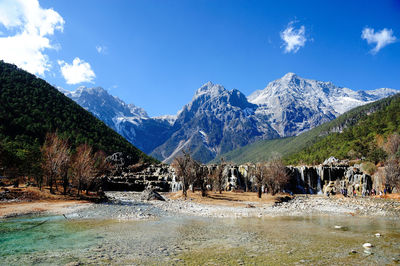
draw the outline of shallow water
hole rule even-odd
[[[162,216],[151,220],[133,221],[93,218],[94,213],[105,213],[110,206],[99,205],[88,212],[93,214],[85,218],[66,219],[62,216],[32,216],[0,220],[0,265],[40,264],[66,264],[72,262],[87,264],[214,264],[220,265],[239,264],[336,264],[393,264],[400,259],[400,224],[398,220],[377,218],[310,216],[300,217],[248,218],[211,218],[184,216]],[[375,246],[369,250],[365,250],[362,246],[367,241]],[[83,214],[79,212],[68,217],[79,217]],[[380,233],[382,237],[377,238],[374,233]],[[352,249],[358,253],[351,253]],[[341,225],[340,229],[334,228]]]

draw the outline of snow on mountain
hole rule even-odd
[[[169,136],[170,122],[165,119],[156,119],[150,118],[145,110],[132,104],[127,104],[117,97],[111,95],[104,89],[100,87],[90,88],[80,87],[73,91],[62,91],[64,94],[92,113],[101,120],[124,137],[130,142],[146,153],[150,152],[164,141]]]
[[[369,95],[377,97],[373,100],[376,100],[387,97],[394,94],[399,93],[399,90],[388,88],[379,88],[381,89],[369,90],[364,91]]]
[[[248,144],[258,139],[278,137],[278,134],[266,123],[255,116],[255,111],[258,106],[248,102],[244,94],[237,90],[227,90],[221,85],[215,84],[208,82],[198,89],[194,95],[191,102],[183,107],[183,109],[179,112],[173,127],[174,131],[166,142],[154,150],[151,155],[166,162],[171,162],[173,158],[179,154],[183,149],[191,151],[194,158],[203,162],[207,162],[212,159],[217,155]]]
[[[343,113],[353,108],[397,93],[397,90],[389,89],[381,89],[369,91],[354,91],[348,88],[338,87],[330,82],[325,82],[302,78],[293,73],[287,73],[285,76],[269,83],[265,89],[256,91],[248,97],[249,102],[258,105],[256,113],[267,117],[272,127],[278,132],[281,137],[297,135],[323,123],[331,120]]]
[[[152,118],[157,120],[166,121],[172,126],[175,122],[177,118],[177,115],[161,115],[163,116],[152,117]]]
[[[269,83],[265,89],[256,91],[247,97],[236,89],[226,90],[223,86],[209,82],[197,89],[190,103],[186,104],[176,115],[167,115],[155,117],[149,117],[145,110],[132,104],[127,104],[118,98],[111,95],[105,90],[99,87],[93,88],[80,87],[71,92],[60,89],[63,93],[91,112],[137,147],[162,161],[171,162],[183,149],[190,150],[194,158],[203,162],[207,162],[218,155],[261,139],[269,139],[297,135],[330,120],[355,107],[398,93],[397,90],[385,88],[362,91],[354,91],[348,88],[338,87],[331,83],[302,78],[293,73],[287,73],[285,76]]]

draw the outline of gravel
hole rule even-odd
[[[263,217],[286,216],[321,215],[374,216],[400,218],[400,202],[386,199],[362,198],[340,198],[317,196],[309,196],[299,195],[287,202],[272,204],[258,205],[254,204],[253,208],[245,207],[237,207],[203,204],[181,199],[173,200],[167,198],[166,201],[147,201],[141,199],[141,193],[135,192],[106,192],[111,201],[105,204],[95,204],[75,214],[80,218],[99,218],[100,215],[105,218],[110,218],[134,220],[153,219],[162,216],[188,215],[193,216],[216,217]]]

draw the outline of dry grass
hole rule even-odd
[[[20,201],[26,201],[49,200],[59,200],[72,199],[72,198],[68,196],[62,195],[60,193],[56,194],[51,194],[48,189],[39,190],[37,187],[21,187],[15,188],[11,186],[6,187],[0,188],[0,192],[7,192],[2,195],[2,198],[8,200],[17,199]]]
[[[15,188],[11,186],[1,188],[0,192],[7,192],[2,195],[2,200],[18,200],[16,201],[0,201],[0,218],[44,212],[45,211],[49,211],[57,213],[64,213],[68,207],[80,204],[88,203],[88,201],[78,199],[74,196],[65,195],[61,195],[61,193],[55,194],[51,194],[48,189],[39,190],[37,187],[23,187]]]
[[[63,188],[59,186],[57,191],[56,189],[51,195],[49,187],[44,187],[40,191],[38,187],[34,187],[21,185],[20,187],[16,188],[12,186],[0,187],[0,204],[2,200],[11,200],[15,199],[19,201],[29,201],[48,200],[52,200],[56,201],[61,200],[82,200],[97,201],[100,199],[96,192],[90,192],[87,195],[86,192],[83,192],[79,195],[77,195],[77,189],[72,189],[66,194],[68,195],[63,195]]]
[[[400,193],[391,193],[393,194],[388,194],[380,196],[378,195],[373,197],[376,198],[380,198],[391,199],[400,201]]]
[[[39,200],[41,201],[25,202],[16,202],[0,203],[0,218],[3,218],[30,214],[43,212],[48,211],[53,213],[57,213],[62,214],[68,211],[68,207],[74,206],[80,204],[85,204],[89,202],[74,200],[56,200],[58,201],[50,200]]]
[[[204,204],[217,205],[229,206],[234,207],[249,207],[254,206],[269,205],[282,201],[282,198],[288,196],[287,194],[280,194],[273,196],[270,194],[262,194],[262,199],[258,198],[257,193],[255,192],[240,192],[224,191],[220,194],[219,192],[209,191],[208,192],[206,197],[202,197],[200,191],[193,192],[188,190],[188,195],[187,200],[191,200],[191,201]],[[168,193],[166,196],[171,199],[184,199],[181,191]]]

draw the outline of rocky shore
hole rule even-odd
[[[340,197],[308,196],[300,195],[296,196],[290,201],[278,203],[267,203],[263,204],[252,202],[244,202],[246,206],[223,206],[219,205],[198,203],[190,200],[176,199],[170,199],[165,195],[166,201],[147,201],[141,199],[141,193],[133,192],[108,192],[107,195],[111,200],[113,207],[111,213],[107,213],[115,218],[124,219],[147,219],[162,215],[185,215],[211,217],[263,217],[286,216],[321,215],[367,216],[383,217],[400,218],[400,202],[395,200],[375,198],[348,198]]]
[[[284,202],[262,201],[255,202],[251,201],[244,201],[227,206],[216,203],[211,204],[207,203],[199,203],[192,199],[171,199],[169,193],[160,193],[165,200],[146,200],[142,192],[106,192],[109,202],[98,204],[90,204],[77,201],[55,202],[18,202],[3,204],[0,208],[0,218],[4,218],[37,213],[47,213],[64,214],[69,218],[84,218],[132,220],[139,220],[156,219],[163,216],[175,216],[179,215],[190,216],[237,218],[244,217],[265,217],[288,216],[323,215],[360,216],[400,218],[400,201],[396,200],[380,198],[360,197],[355,198],[345,197],[328,197],[317,195],[296,195],[291,200]]]

